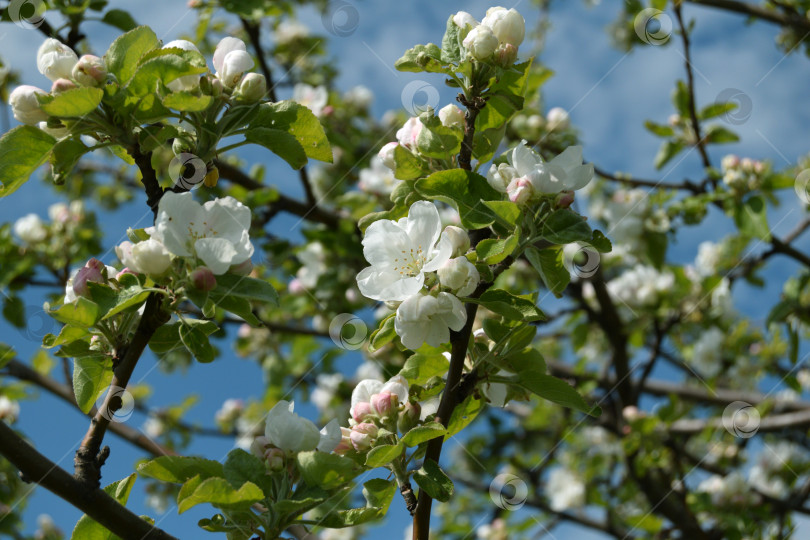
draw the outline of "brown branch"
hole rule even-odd
[[[700,154],[705,169],[711,168],[711,162],[705,147],[705,142],[702,135],[700,123],[697,113],[693,71],[691,59],[690,45],[690,41],[687,29],[683,21],[681,10],[681,5],[677,0],[674,4],[674,10],[680,29],[683,44],[685,65],[687,77],[687,84],[689,96],[689,113],[696,141],[695,144]]]
[[[105,492],[75,478],[39,452],[21,438],[5,422],[0,422],[0,453],[19,469],[24,481],[35,483],[47,489],[83,512],[115,534],[125,539],[177,540],[174,537],[144,520],[124,507]]]
[[[690,3],[729,11],[761,19],[768,22],[796,29],[802,32],[810,31],[810,20],[794,13],[781,13],[774,10],[770,10],[755,4],[732,0],[684,0]]]
[[[20,361],[13,359],[4,368],[5,373],[22,381],[31,383],[47,391],[71,405],[81,412],[75,398],[73,391],[68,385],[59,383],[51,378],[41,374]],[[170,455],[175,455],[175,452],[160,445],[137,430],[122,423],[114,422],[109,425],[110,431],[139,448],[155,456]],[[92,418],[97,414],[97,410],[94,406],[88,414]]]
[[[810,425],[810,408],[805,410],[789,412],[765,417],[761,419],[757,427],[757,432],[763,432],[780,431],[786,429],[805,428]],[[724,429],[723,418],[711,418],[709,419],[682,419],[678,420],[669,426],[668,430],[672,433],[679,434],[692,434],[699,433],[708,428],[719,429]]]
[[[681,183],[669,183],[662,181],[636,178],[629,176],[608,173],[608,172],[598,167],[594,167],[594,172],[598,175],[608,180],[636,187],[647,187],[663,189],[681,190],[694,191],[700,188],[688,180],[685,180]]]
[[[261,45],[260,34],[261,29],[260,25],[253,21],[248,20],[244,18],[239,18],[255,52],[261,71],[265,78],[267,87],[267,91],[268,97],[274,102],[278,100],[275,91],[275,86],[273,82],[272,72],[267,62],[263,49]]]

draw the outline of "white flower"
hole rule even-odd
[[[475,266],[465,257],[458,257],[446,261],[444,265],[439,268],[437,272],[441,285],[450,289],[458,296],[469,296],[476,288],[480,280],[480,276]]]
[[[145,421],[141,429],[147,436],[153,439],[160,437],[165,431],[166,427],[163,421],[159,418],[153,416],[149,416]]]
[[[271,444],[289,453],[294,453],[318,449],[325,452],[331,452],[341,440],[341,432],[336,420],[330,421],[320,432],[315,424],[309,420],[301,417],[294,413],[294,403],[280,400],[268,414],[266,420],[265,436]]]
[[[370,162],[370,168],[362,169],[359,173],[359,179],[358,187],[364,191],[371,193],[382,195],[389,195],[400,181],[394,177],[393,171],[385,165],[382,159],[378,156],[373,156]]]
[[[152,237],[162,243],[170,253],[183,257],[198,257],[216,276],[226,272],[230,266],[242,263],[250,259],[254,249],[249,237],[251,217],[250,209],[230,196],[209,201],[202,205],[194,201],[191,192],[181,193],[168,192],[161,199]]]
[[[396,138],[400,144],[409,148],[412,150],[416,149],[418,137],[423,128],[423,124],[418,117],[411,117],[406,122],[396,133]]]
[[[449,104],[439,110],[438,115],[443,126],[448,127],[454,127],[463,128],[465,124],[465,114],[461,109],[453,104]]]
[[[311,289],[315,287],[320,276],[326,273],[328,269],[326,262],[326,254],[323,245],[319,242],[315,241],[308,244],[297,254],[297,258],[301,261],[302,267],[297,271],[296,276],[300,285],[306,289]]]
[[[151,275],[161,275],[171,266],[171,255],[165,246],[159,241],[153,238],[148,238],[150,239],[134,244],[128,241],[123,242],[115,248],[116,253],[124,266],[135,272]]]
[[[568,469],[562,468],[555,468],[549,474],[545,489],[548,498],[549,496],[551,509],[555,511],[562,511],[570,508],[583,506],[585,502],[585,485],[578,476]]]
[[[18,219],[13,226],[14,233],[27,244],[32,244],[44,240],[47,235],[47,230],[38,215],[31,213]]]
[[[363,295],[371,299],[383,301],[403,301],[420,291],[424,285],[425,277],[424,273],[438,270],[450,257],[452,250],[452,244],[445,239],[439,240],[442,230],[438,211],[434,204],[426,201],[418,201],[410,207],[408,216],[397,221],[387,220],[380,220],[373,223],[367,228],[362,244],[365,258],[372,264],[357,275],[358,288]]]
[[[52,81],[55,81],[60,78],[69,79],[71,78],[74,65],[78,62],[78,57],[74,51],[56,39],[47,38],[39,48],[37,54],[37,67],[40,73],[44,75]]]
[[[661,295],[671,290],[675,282],[673,274],[668,271],[660,272],[652,267],[639,264],[609,282],[607,288],[611,296],[632,307],[654,305]]]
[[[310,399],[321,412],[325,411],[329,406],[344,378],[341,373],[327,374],[321,373],[316,378],[316,386],[312,391],[310,395]]]
[[[717,272],[718,264],[722,258],[723,250],[723,245],[719,243],[714,243],[710,241],[704,241],[698,245],[698,253],[695,260],[695,268],[699,275],[703,277],[714,276]]]
[[[425,343],[436,348],[450,339],[450,330],[459,331],[466,324],[467,316],[463,304],[453,295],[442,291],[437,297],[420,294],[413,295],[407,299],[398,307],[395,318],[395,331],[400,337],[403,345],[408,349],[415,350]]]
[[[562,130],[568,128],[570,123],[569,114],[566,110],[560,107],[554,107],[548,111],[546,117],[547,127],[549,131]]]
[[[382,147],[378,153],[378,156],[381,160],[384,165],[393,171],[396,167],[395,160],[395,149],[399,146],[399,142],[389,142]]]
[[[714,377],[719,374],[723,366],[722,360],[723,346],[725,339],[725,334],[716,327],[712,327],[701,335],[699,339],[694,343],[692,354],[692,363],[699,373],[704,376],[709,378]]]
[[[302,83],[297,83],[293,89],[292,100],[310,109],[316,117],[320,117],[328,101],[328,92],[325,86],[320,86],[314,87],[310,85]]]
[[[489,27],[482,25],[472,28],[463,41],[463,45],[470,55],[479,61],[483,61],[488,59],[492,56],[499,44],[499,40]]]
[[[299,40],[308,37],[310,33],[308,27],[297,21],[291,20],[285,20],[278,25],[274,32],[274,36],[276,44],[288,44],[296,40]]]
[[[453,20],[456,25],[462,29],[466,28],[466,26],[474,27],[478,26],[478,22],[470,13],[463,11],[459,11],[453,16]]]
[[[225,37],[220,41],[215,50],[213,57],[213,63],[216,71],[216,75],[225,87],[230,88],[234,88],[238,83],[241,78],[243,73],[254,67],[254,62],[251,56],[247,53],[245,44],[242,40],[232,37]]]
[[[35,125],[48,119],[48,114],[42,110],[36,96],[38,95],[47,95],[46,92],[36,87],[28,85],[21,85],[14,89],[9,96],[9,104],[11,105],[14,118],[24,124],[31,125]]]
[[[173,92],[186,91],[193,91],[199,86],[200,76],[195,74],[180,77],[167,83],[167,87]],[[186,40],[175,40],[166,44],[161,48],[165,49],[174,48],[179,48],[186,51],[190,51],[199,52],[198,48],[191,42]]]
[[[244,408],[244,402],[240,399],[229,398],[225,400],[219,410],[215,414],[215,420],[217,424],[224,424],[226,425],[231,423],[238,419]]]
[[[0,420],[3,420],[10,424],[15,422],[19,416],[20,410],[18,402],[10,399],[4,395],[0,395]]]
[[[352,88],[344,94],[344,100],[349,103],[354,105],[359,108],[364,109],[369,107],[373,101],[374,95],[370,89],[361,85],[359,85]]]
[[[508,164],[491,165],[487,178],[491,186],[498,191],[508,193],[513,201],[521,197],[526,198],[525,191],[529,191],[531,195],[539,193],[556,193],[581,189],[589,183],[593,176],[593,164],[582,165],[582,146],[571,146],[547,163],[523,141],[507,156]]]
[[[522,42],[525,35],[525,21],[518,11],[513,8],[508,10],[502,7],[493,7],[487,10],[486,15],[480,25],[488,27],[501,43],[507,43],[517,48]]]
[[[77,82],[83,86],[100,86],[105,82],[108,72],[105,64],[102,58],[92,55],[83,55],[74,66],[72,72],[72,78]]]
[[[399,375],[396,375],[384,383],[376,379],[364,379],[358,382],[353,391],[351,398],[350,417],[354,418],[356,410],[360,404],[366,404],[370,408],[371,396],[385,391],[397,396],[399,403],[408,403],[409,384],[405,378]]]

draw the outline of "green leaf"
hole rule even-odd
[[[672,102],[679,114],[683,117],[688,117],[690,114],[690,108],[689,106],[690,102],[689,91],[686,83],[682,80],[677,80],[676,88],[673,92],[672,97]]]
[[[538,273],[546,286],[555,296],[560,297],[570,281],[570,274],[563,261],[563,250],[560,248],[550,248],[539,250],[533,247],[529,247],[525,252],[526,257],[532,266]]]
[[[501,223],[512,226],[516,225],[520,219],[521,215],[521,210],[519,206],[510,201],[484,201],[484,204],[494,213]]]
[[[602,232],[598,230],[594,230],[592,238],[590,244],[600,253],[608,253],[612,251],[612,243]]]
[[[524,297],[515,295],[503,289],[489,289],[477,299],[469,298],[465,301],[477,303],[498,314],[513,320],[522,320],[528,322],[540,320],[545,320],[545,316],[542,312],[535,304],[535,302]]]
[[[738,135],[726,128],[719,125],[712,125],[707,128],[704,138],[708,143],[715,144],[720,144],[736,142],[740,140]]]
[[[137,471],[144,476],[171,483],[183,483],[198,475],[202,478],[220,477],[224,475],[223,465],[217,461],[196,457],[172,456],[162,456],[140,464]]]
[[[421,155],[428,157],[439,159],[450,159],[460,151],[462,136],[461,132],[442,125],[437,117],[425,113],[420,118],[427,117],[427,121],[422,121],[423,127],[420,131],[416,143],[417,149]]]
[[[496,264],[501,262],[513,253],[518,244],[519,239],[517,235],[513,234],[506,238],[500,239],[496,239],[490,238],[480,241],[476,247],[476,252],[478,256],[478,260],[482,261],[489,265]]]
[[[308,108],[293,101],[286,100],[281,102],[263,104],[256,108],[251,110],[249,128],[245,137],[250,141],[265,146],[275,153],[283,152],[278,155],[283,158],[294,168],[300,168],[303,164],[299,166],[301,151],[307,157],[330,163],[333,158],[331,148],[322,125],[314,114]],[[265,128],[261,131],[252,136],[251,131],[258,128]],[[269,137],[267,140],[261,141],[252,138]],[[293,152],[289,159],[284,153]]]
[[[442,40],[441,57],[442,61],[447,64],[460,64],[462,56],[462,40],[460,34],[461,30],[455,23],[453,19],[453,14],[448,19],[446,25],[446,30]]]
[[[432,498],[441,502],[448,502],[454,491],[453,483],[449,478],[434,460],[426,459],[422,467],[413,474],[413,479],[419,486],[423,490]]]
[[[512,373],[521,374],[527,372],[532,372],[544,374],[546,371],[546,364],[544,359],[540,352],[531,347],[526,347],[522,350],[510,352],[504,356],[490,358],[491,362],[501,368]]]
[[[422,160],[402,145],[398,145],[394,151],[395,173],[395,178],[402,180],[413,180],[421,177],[426,173],[426,169]]]
[[[55,310],[48,311],[48,314],[59,322],[76,326],[87,327],[93,326],[104,314],[102,308],[94,302],[80,295],[75,302],[61,305]]]
[[[449,368],[449,361],[443,354],[429,354],[415,353],[409,357],[400,371],[399,374],[407,379],[410,384],[422,385],[435,376],[442,376],[446,374]]]
[[[502,196],[490,186],[485,178],[479,174],[461,169],[453,169],[434,173],[416,182],[416,189],[423,197],[444,202],[453,206],[458,210],[462,225],[470,229],[477,229],[489,226],[495,221],[496,217],[492,210],[482,202],[492,200],[501,200]]]
[[[102,89],[93,87],[76,87],[52,96],[42,98],[41,107],[48,115],[63,118],[67,118],[82,117],[95,110],[101,102],[104,92]]]
[[[157,354],[163,354],[184,346],[180,338],[179,329],[182,323],[178,322],[171,324],[163,325],[156,330],[149,342],[149,348]]]
[[[592,416],[597,416],[602,413],[598,406],[589,406],[578,392],[570,385],[566,382],[555,377],[546,374],[535,372],[522,372],[520,375],[513,378],[513,383],[547,400],[560,405],[574,409]]]
[[[380,445],[376,446],[370,450],[366,457],[365,464],[367,467],[374,468],[386,465],[401,455],[404,450],[404,446],[401,443],[396,445]]]
[[[139,147],[142,152],[148,152],[154,150],[168,141],[168,140],[177,136],[179,132],[176,126],[169,124],[156,124],[143,127],[138,134],[138,141]],[[143,234],[147,237],[140,240],[148,239],[148,235]],[[143,231],[143,229],[138,229],[138,231]]]
[[[71,540],[117,540],[119,537],[111,532],[106,528],[85,514],[78,521],[71,535]],[[115,482],[103,488],[105,492],[117,501],[123,506],[125,506],[138,474],[134,473],[123,479]]]
[[[197,326],[190,326],[181,324],[179,328],[179,337],[190,353],[201,363],[211,363],[215,358],[215,352],[208,339],[207,335]]]
[[[274,511],[283,516],[292,517],[299,515],[319,505],[333,495],[319,488],[312,486],[299,486],[296,490],[291,499],[287,499],[279,501],[273,507]],[[341,491],[336,492],[341,494]]]
[[[199,504],[209,503],[217,507],[236,510],[247,509],[254,503],[261,501],[264,497],[262,490],[252,482],[246,482],[238,489],[234,488],[225,478],[213,477],[202,480],[199,476],[195,476],[184,484],[177,496],[178,512],[180,514]]]
[[[648,120],[644,122],[645,128],[654,134],[660,137],[671,137],[675,134],[674,130],[671,126],[658,124],[654,122]]]
[[[179,91],[170,93],[162,98],[163,105],[171,109],[188,112],[198,112],[206,110],[210,107],[214,100],[213,96],[207,95],[197,95],[188,91]]]
[[[145,104],[159,103],[156,94],[160,82],[164,85],[183,76],[194,75],[199,75],[208,71],[204,57],[198,52],[185,50],[177,48],[157,49],[146,54],[141,60],[134,74],[126,86],[126,90],[129,97],[127,102],[129,105],[140,102],[137,98],[150,97],[138,106],[141,111],[149,109]]]
[[[523,108],[532,60],[520,64],[516,64],[513,69],[504,72],[490,88],[487,93],[488,98],[487,105],[479,112],[475,123],[476,131],[482,132],[489,129],[500,128],[510,120],[517,112]]]
[[[437,422],[431,422],[415,427],[406,433],[401,439],[401,443],[409,447],[417,446],[422,443],[444,435],[448,432],[443,425]]]
[[[576,213],[568,209],[560,209],[550,214],[543,224],[543,236],[549,241],[556,244],[566,244],[579,241],[589,241],[592,237],[592,230],[583,217]]]
[[[738,108],[738,104],[733,102],[721,102],[719,103],[713,103],[703,108],[698,114],[698,118],[702,120],[710,119],[730,112]]]
[[[317,521],[322,527],[336,528],[350,527],[377,520],[384,517],[395,495],[397,489],[395,481],[378,478],[364,482],[363,494],[366,500],[366,506],[362,508],[356,508],[331,512],[318,517]]]
[[[335,454],[313,451],[307,452],[300,452],[297,456],[298,467],[304,480],[310,485],[317,486],[327,490],[337,488],[351,480],[363,471],[353,460]]]
[[[129,13],[120,9],[109,9],[104,15],[100,21],[104,23],[117,28],[125,32],[129,31],[136,27],[137,23]]]
[[[66,138],[57,142],[53,148],[49,160],[51,164],[54,183],[58,185],[63,184],[67,177],[72,171],[79,160],[84,154],[90,150],[81,140]]]
[[[104,57],[108,71],[117,77],[119,84],[124,85],[134,74],[139,61],[144,55],[160,46],[160,41],[152,30],[146,26],[140,26],[118,37],[111,45]]]
[[[397,70],[405,72],[422,72],[445,73],[446,70],[443,64],[442,57],[442,50],[436,45],[431,42],[426,45],[418,45],[406,51],[403,56],[396,61],[394,66]]]
[[[83,413],[87,414],[93,406],[104,388],[108,387],[112,379],[112,361],[107,357],[89,357],[87,358],[74,358],[73,381],[73,389],[77,404]]]
[[[225,479],[235,488],[239,488],[249,481],[260,482],[266,475],[267,470],[262,460],[251,454],[241,449],[237,448],[230,451],[224,464],[223,470]],[[268,492],[267,496],[272,496]]]
[[[654,159],[653,163],[656,169],[660,169],[667,163],[683,150],[684,146],[683,142],[679,140],[668,140],[663,142],[659,150]]]
[[[396,336],[394,324],[395,322],[395,314],[392,313],[381,321],[380,327],[373,332],[369,339],[369,352],[375,352],[392,341]]]
[[[278,294],[272,286],[265,280],[231,274],[227,273],[216,277],[217,285],[215,292],[231,296],[241,297],[261,302],[278,305]]]
[[[107,319],[124,311],[133,311],[145,302],[151,291],[145,290],[138,284],[118,290],[114,290],[106,284],[88,282],[88,287],[93,301],[99,305],[100,312],[105,314],[100,318],[103,320]]]
[[[757,195],[748,198],[742,205],[735,206],[734,211],[734,216],[735,222],[739,228],[741,233],[750,237],[755,237],[769,242],[771,236],[767,218],[767,207],[764,197]]]
[[[58,335],[48,334],[43,338],[43,347],[50,348],[68,343],[87,336],[89,333],[88,329],[69,325],[63,326]]]
[[[484,400],[476,398],[475,395],[470,395],[458,406],[454,409],[449,420],[445,440],[459,432],[472,422],[485,407],[486,404]]]
[[[14,192],[26,182],[34,171],[45,162],[56,141],[53,137],[41,130],[31,126],[25,125],[15,127],[0,137],[0,161],[3,165],[0,169],[0,197],[5,197]]]

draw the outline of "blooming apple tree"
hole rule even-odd
[[[0,197],[12,202],[45,164],[44,178],[65,201],[0,226],[4,318],[38,342],[38,352],[26,363],[13,343],[0,344],[0,532],[22,538],[25,481],[36,483],[83,511],[71,538],[174,538],[154,517],[167,511],[207,508],[199,528],[231,538],[356,538],[394,511],[409,516],[411,537],[511,539],[566,521],[618,538],[785,538],[810,494],[806,431],[810,408],[796,393],[810,387],[810,374],[798,361],[807,329],[809,256],[795,244],[810,224],[805,218],[784,238],[770,230],[767,210],[795,187],[804,212],[809,202],[807,160],[780,171],[767,161],[728,155],[716,166],[709,151],[738,137],[716,120],[736,110],[731,100],[697,105],[683,1],[626,2],[613,30],[618,45],[663,45],[672,28],[648,29],[651,20],[677,20],[687,71],[672,95],[675,112],[666,123],[644,124],[663,143],[654,163],[659,169],[678,155],[696,151],[706,179],[669,183],[610,173],[587,163],[567,111],[555,106],[542,115],[542,85],[552,74],[529,50],[525,18],[514,8],[490,7],[480,20],[464,11],[448,15],[443,37],[408,49],[393,67],[452,87],[457,101],[374,118],[369,111],[372,94],[362,85],[340,95],[323,39],[295,20],[295,4],[226,0],[189,3],[199,16],[193,39],[162,42],[151,28],[103,2],[34,4],[32,14],[9,1],[7,18],[45,33],[36,66],[51,88],[17,83],[0,62],[0,89],[17,123],[0,137]],[[187,421],[194,394],[167,408],[149,407],[149,387],[132,381],[133,370],[152,353],[163,373],[239,361],[223,353],[228,349],[257,362],[266,386],[262,397],[225,400],[210,429]],[[33,387],[52,393],[89,418],[70,473],[53,463],[47,446],[14,428]],[[761,325],[733,309],[734,283],[761,283],[761,269],[776,255],[800,265]],[[667,252],[679,228],[701,225],[711,209],[732,220],[736,232],[721,242],[700,244],[694,263],[676,265]],[[795,32],[809,30],[803,2],[755,8],[741,2],[717,2],[719,8],[748,12],[783,27],[782,45],[792,51]],[[96,210],[117,211],[143,201],[148,218],[117,231],[99,227]],[[121,32],[97,57],[81,26],[96,17]],[[196,437],[213,434],[236,442],[226,457],[191,454]],[[148,455],[133,467],[119,462],[109,431]],[[125,507],[138,478],[155,515],[140,517]],[[303,201],[284,193],[278,178],[293,170],[301,181]],[[761,392],[756,380],[776,375],[791,389],[774,397]],[[267,161],[249,167],[241,146],[263,147]],[[50,289],[42,311],[25,303],[36,286]],[[292,236],[273,223],[283,213],[299,218]],[[62,538],[58,525],[45,520],[37,537]],[[101,488],[102,471],[127,470],[126,476]],[[347,35],[329,10],[323,24],[335,36]],[[140,431],[126,422],[134,410],[147,418]],[[57,29],[44,19],[59,12],[69,20]],[[755,434],[765,442],[759,454],[745,447]],[[340,354],[354,362],[351,371],[336,368]],[[63,384],[54,367],[60,361],[68,378]],[[261,40],[269,23],[273,47]],[[47,321],[34,331],[31,316]]]

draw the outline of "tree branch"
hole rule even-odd
[[[690,3],[729,11],[745,15],[751,17],[755,17],[782,26],[794,28],[802,32],[806,32],[810,31],[810,20],[794,13],[781,13],[777,11],[767,9],[755,4],[733,0],[684,0]]]
[[[9,426],[0,421],[0,453],[19,469],[24,481],[36,483],[47,489],[82,511],[115,534],[125,539],[176,540],[173,536],[152,525],[127,509],[101,490],[75,478],[40,453],[21,438]]]

